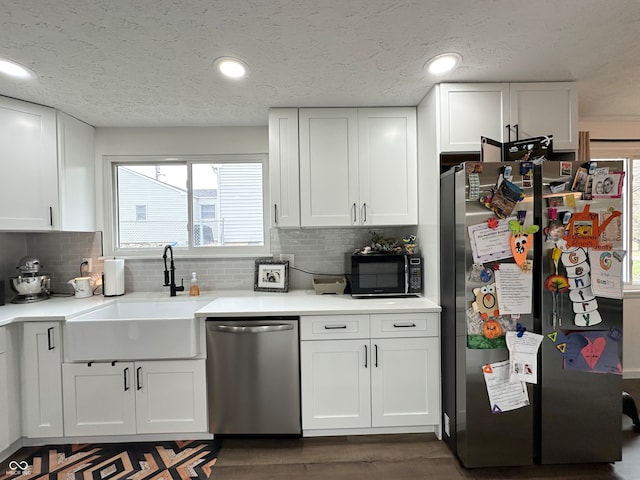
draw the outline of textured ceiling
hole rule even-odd
[[[578,81],[580,117],[626,117],[640,120],[640,53],[640,0],[153,0],[1,0],[0,5],[0,57],[12,59],[32,68],[40,77],[34,84],[0,79],[0,94],[56,107],[95,126],[204,126],[265,125],[269,106],[377,106],[416,105],[437,82],[540,81]],[[462,67],[445,77],[435,78],[424,75],[423,64],[432,56],[451,49],[463,55]],[[212,60],[225,55],[239,56],[251,67],[250,76],[242,81],[226,81],[213,74]]]

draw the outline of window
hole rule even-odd
[[[623,276],[625,283],[640,286],[640,155],[634,155],[632,151],[629,155],[611,156],[605,156],[599,153],[592,153],[592,161],[598,162],[598,166],[606,166],[607,160],[623,160],[625,167],[624,188],[622,197],[623,205],[623,217],[625,221],[623,228],[624,237],[623,242],[626,252]]]
[[[268,252],[268,242],[265,237],[265,185],[266,155],[241,155],[236,156],[213,156],[193,158],[188,157],[167,159],[143,157],[110,157],[112,184],[112,231],[113,252],[123,255],[139,255],[152,254],[169,243],[177,253],[204,255],[212,255],[234,253],[263,254]]]
[[[200,214],[201,220],[214,220],[215,218],[215,204],[203,204],[205,205],[200,205]]]
[[[136,221],[145,221],[147,218],[147,206],[145,205],[136,205],[135,207],[136,211],[135,216],[136,214]]]

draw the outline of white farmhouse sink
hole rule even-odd
[[[69,319],[65,322],[63,330],[64,352],[65,358],[70,361],[139,360],[150,359],[191,358],[201,353],[201,332],[202,320],[195,319],[194,312],[208,304],[211,300],[151,300],[134,302],[122,301],[112,303]]]

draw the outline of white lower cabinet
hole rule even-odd
[[[22,382],[23,413],[24,435],[29,438],[63,437],[62,383],[61,376],[62,348],[60,326],[60,322],[30,322],[24,324],[23,337]]]
[[[320,340],[322,341],[301,341],[301,375],[302,421],[303,429],[363,428],[371,426],[370,379],[369,369],[365,366],[368,356],[366,352],[368,342],[361,340]]]
[[[164,433],[207,432],[205,359],[191,360],[123,362],[105,363],[63,363],[65,436]]]
[[[434,426],[439,425],[439,363],[438,314],[421,314],[330,316],[301,318],[301,370],[303,431],[389,427]],[[350,317],[360,322],[360,327],[352,328],[348,322]],[[324,321],[326,330],[321,329]],[[340,339],[341,333],[346,339]]]
[[[437,338],[396,338],[392,339],[372,339],[371,396],[372,426],[377,427],[411,426],[418,425],[433,425],[438,423],[438,397],[439,371],[433,367],[439,364],[439,342]]]
[[[6,328],[0,328],[0,452],[1,452],[10,446],[9,423],[9,398],[8,394],[9,390],[8,359],[8,355],[6,351]]]

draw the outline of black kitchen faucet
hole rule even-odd
[[[173,250],[171,245],[166,245],[164,248],[163,258],[164,260],[164,286],[170,286],[170,297],[176,296],[176,291],[184,291],[183,279],[181,279],[181,285],[176,287],[175,280],[175,268],[174,263]],[[167,249],[170,253],[170,265],[169,270],[167,267]]]

